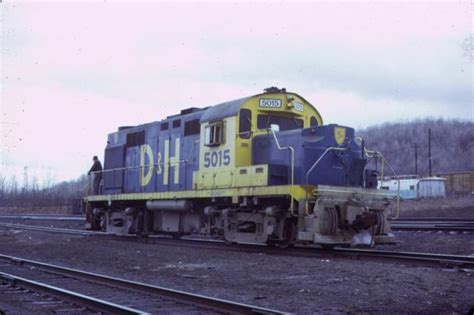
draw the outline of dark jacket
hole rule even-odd
[[[95,160],[91,168],[88,173],[89,174],[93,173],[97,175],[97,176],[101,176],[102,166],[99,160]]]

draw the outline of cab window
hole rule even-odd
[[[269,129],[273,125],[278,125],[280,131],[296,129],[303,128],[304,124],[303,120],[293,117],[287,117],[267,115],[258,115],[257,120],[257,129]]]
[[[311,127],[318,126],[318,122],[315,116],[312,116],[310,119],[310,125]]]
[[[218,122],[212,123],[205,127],[205,145],[208,146],[216,146],[221,144],[224,142],[223,131],[223,124],[221,120],[220,122]]]
[[[251,135],[251,111],[248,109],[242,109],[240,110],[239,119],[239,134],[240,138],[249,139]]]

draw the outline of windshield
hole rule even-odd
[[[267,115],[258,115],[257,120],[257,129],[268,129],[272,125],[278,125],[280,131],[296,129],[303,128],[304,124],[303,119],[298,119],[294,117],[287,117]]]

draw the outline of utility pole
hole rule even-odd
[[[411,147],[415,149],[415,174],[418,175],[417,159],[418,155],[417,153],[419,146],[416,142],[415,144],[411,146]]]
[[[428,135],[429,141],[428,140],[429,157],[429,177],[433,176],[432,175],[432,164],[431,147],[431,130],[429,127],[428,131]]]

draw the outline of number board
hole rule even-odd
[[[298,111],[303,112],[304,108],[303,104],[302,103],[294,102],[293,103],[294,109]]]
[[[281,108],[282,106],[282,101],[279,99],[273,99],[265,98],[261,98],[259,101],[259,107],[266,108]]]

